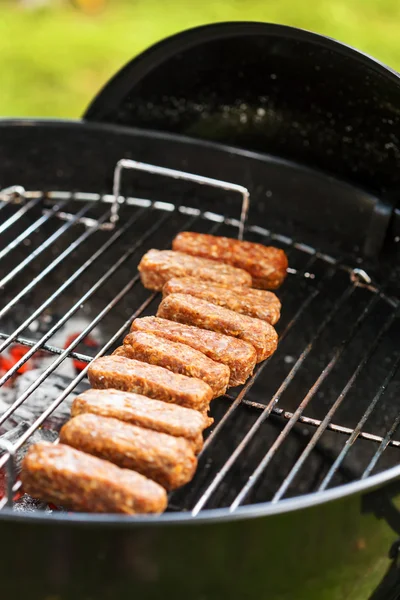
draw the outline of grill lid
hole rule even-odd
[[[400,79],[398,74],[370,57],[331,39],[298,29],[272,24],[241,22],[218,24],[192,29],[171,37],[153,46],[126,65],[105,87],[94,100],[84,115],[85,120],[151,129],[223,143],[292,160],[362,186],[382,197],[384,205],[393,206],[398,195],[392,193],[400,188]]]

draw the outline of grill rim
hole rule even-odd
[[[194,516],[188,511],[173,512],[150,516],[89,513],[66,512],[68,513],[56,512],[45,515],[42,511],[28,512],[17,512],[5,507],[0,512],[0,521],[15,521],[31,523],[49,523],[83,525],[127,526],[125,524],[140,525],[173,525],[202,524],[207,523],[240,521],[251,518],[258,518],[284,514],[307,508],[311,508],[337,500],[344,499],[362,492],[370,492],[386,483],[391,483],[400,476],[400,465],[398,465],[362,480],[352,482],[323,491],[318,491],[293,498],[283,499],[276,503],[266,502],[237,507],[232,513],[228,508],[209,509],[200,512]]]

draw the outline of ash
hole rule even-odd
[[[40,384],[9,417],[2,425],[0,429],[0,435],[12,430],[22,424],[32,424],[66,388],[76,376],[77,372],[72,359],[65,359],[54,372],[50,373]],[[51,355],[42,355],[38,358],[34,355],[30,360],[33,368],[18,375],[10,386],[5,385],[0,390],[0,416],[12,406],[29,387],[34,384],[49,366],[56,360],[57,356]],[[75,388],[73,394],[64,399],[56,410],[46,419],[45,426],[51,430],[58,431],[70,416],[70,409],[73,397],[90,387],[85,378]],[[49,341],[54,346],[63,349],[71,335],[79,333],[85,329],[89,323],[87,319],[77,317],[70,319]],[[95,340],[101,340],[99,330],[94,330],[90,334]],[[40,328],[35,321],[30,328],[32,333]],[[43,333],[43,324],[41,324],[40,338]]]
[[[38,500],[33,498],[27,494],[25,494],[17,500],[15,500],[13,506],[13,510],[19,512],[34,512],[38,510],[41,510],[47,513],[51,513],[53,512],[48,505]]]
[[[78,372],[72,359],[65,359],[54,372],[50,373],[10,416],[5,421],[0,427],[0,457],[6,452],[10,444],[15,446],[36,420],[67,387],[76,376]],[[31,444],[42,441],[51,442],[57,442],[59,429],[70,417],[70,409],[73,398],[90,386],[85,378],[74,389],[73,393],[63,400],[59,406],[16,452],[14,456],[14,467],[16,475],[20,473],[22,461]],[[30,368],[13,379],[11,383],[0,388],[0,416],[10,409],[17,400],[38,380],[57,358],[57,356],[36,353],[28,360]],[[90,321],[80,318],[73,318],[49,340],[52,345],[62,349],[68,345],[70,336],[78,334],[86,328]],[[63,509],[59,507],[54,507],[33,498],[26,493],[14,499],[13,510],[19,512],[43,511],[47,513]],[[52,325],[56,317],[45,317],[40,320],[33,322],[29,329],[29,338],[38,340]],[[4,495],[5,472],[0,472],[0,498]],[[92,339],[100,343],[101,338],[99,330],[95,330],[90,333]],[[15,323],[9,323],[9,334],[15,327]],[[10,359],[11,355],[9,350],[2,355]]]
[[[8,431],[22,422],[33,423],[66,388],[75,376],[75,371],[69,377],[59,373],[52,373],[40,385],[12,414],[5,422],[2,427],[2,431]],[[4,413],[20,396],[23,392],[29,388],[31,384],[35,382],[53,359],[50,359],[48,364],[46,359],[39,368],[33,369],[19,376],[12,388],[5,389],[0,397],[0,414]],[[50,415],[46,422],[49,427],[58,431],[62,425],[70,416],[70,410],[73,397],[89,387],[88,383],[84,381],[77,385],[74,391],[74,396],[69,396],[63,400],[59,407]]]

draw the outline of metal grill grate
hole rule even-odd
[[[275,503],[285,497],[308,493],[352,480],[368,477],[372,472],[398,463],[400,439],[395,437],[400,420],[394,401],[400,358],[395,341],[399,333],[398,300],[386,296],[383,288],[374,287],[366,274],[312,248],[257,226],[247,225],[244,239],[277,245],[287,250],[291,272],[279,295],[284,306],[278,330],[281,339],[277,353],[260,365],[249,382],[212,403],[215,424],[208,436],[193,483],[171,495],[170,510],[185,510],[194,515],[209,507],[224,506],[233,512],[240,504],[264,501]],[[100,197],[95,194],[30,192],[24,205],[1,204],[2,223],[0,229],[5,246],[0,249],[0,285],[4,295],[0,315],[0,353],[5,353],[12,343],[21,343],[29,349],[12,367],[0,376],[0,389],[4,389],[25,363],[42,350],[51,361],[0,415],[0,427],[9,429],[17,411],[34,394],[40,393],[60,367],[74,358],[89,364],[93,357],[79,350],[79,345],[94,328],[100,328],[102,344],[95,356],[105,354],[121,342],[133,319],[142,314],[154,314],[159,297],[142,289],[136,267],[143,253],[151,247],[168,247],[178,231],[188,229],[237,237],[239,222],[214,213],[203,213],[195,208],[128,198],[113,231],[101,226],[109,221],[111,197]],[[9,472],[8,492],[0,502],[0,508],[11,504],[20,484],[15,478],[15,460],[18,452],[39,428],[47,425],[53,412],[70,398],[76,387],[84,381],[88,366],[65,382],[65,389],[50,399],[42,412],[31,420],[21,435],[11,443],[0,437],[4,451],[0,458],[0,466]],[[80,313],[85,316],[85,326],[66,348],[56,344],[56,335]],[[45,315],[53,315],[52,324],[42,336],[32,335],[32,326]],[[84,219],[98,224],[86,229]]]

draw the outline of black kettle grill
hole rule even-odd
[[[153,46],[122,69],[96,97],[81,121],[4,120],[0,124],[1,239],[0,258],[1,290],[0,351],[4,354],[17,342],[27,350],[17,362],[0,375],[0,391],[19,390],[0,414],[0,463],[5,475],[0,514],[0,586],[2,598],[76,600],[129,598],[191,600],[255,599],[284,600],[381,600],[400,598],[399,546],[400,366],[400,76],[375,60],[333,40],[293,28],[257,23],[225,23],[189,30]],[[95,354],[107,353],[120,343],[134,317],[154,313],[160,298],[141,287],[136,267],[146,249],[168,247],[176,232],[187,229],[237,237],[243,225],[245,239],[280,246],[288,252],[290,267],[287,281],[278,292],[283,304],[278,350],[246,384],[212,403],[213,424],[193,482],[171,495],[167,513],[156,517],[78,514],[27,504],[19,496],[18,468],[20,453],[32,439],[51,429],[52,418],[85,383],[86,367]],[[25,385],[21,370],[40,353],[47,361]],[[79,315],[83,324],[65,346],[57,336]],[[240,208],[243,188],[251,193],[248,217]],[[32,413],[18,425],[16,415],[30,404]],[[80,346],[96,330],[100,345]],[[82,366],[71,374],[62,369],[72,361]],[[64,384],[51,387],[58,373]]]

